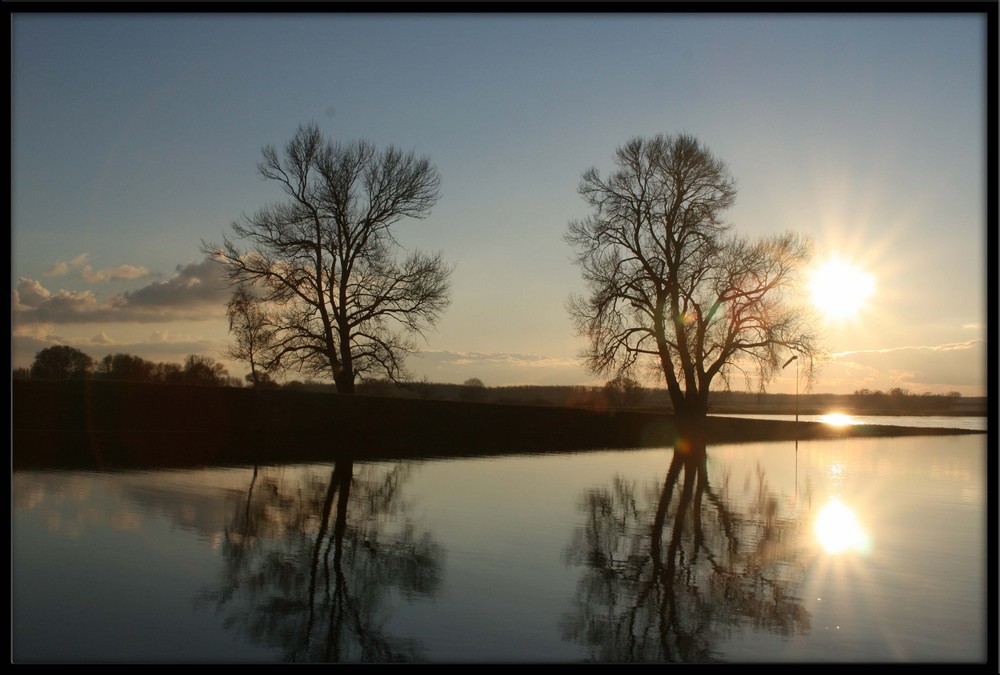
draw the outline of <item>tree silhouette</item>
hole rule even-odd
[[[207,356],[192,354],[185,359],[183,371],[183,382],[187,384],[207,386],[221,386],[227,382],[228,373],[224,365]]]
[[[276,364],[289,364],[310,374],[333,378],[340,393],[354,393],[356,378],[383,375],[398,382],[407,380],[403,359],[416,348],[415,337],[434,324],[447,306],[451,270],[439,256],[414,251],[404,256],[392,230],[401,220],[426,218],[439,196],[440,175],[427,159],[390,147],[381,152],[365,141],[342,146],[324,137],[315,124],[301,125],[280,156],[273,146],[264,147],[258,172],[281,187],[288,199],[265,207],[231,225],[234,236],[249,243],[245,250],[226,237],[221,246],[204,243],[203,249],[223,264],[232,283],[253,282],[261,291],[261,300],[276,310],[271,313]]]
[[[226,350],[225,356],[236,361],[246,362],[251,369],[246,379],[255,387],[274,385],[268,373],[274,366],[274,329],[262,303],[255,295],[250,285],[242,282],[236,286],[227,307],[227,314],[230,332],[234,340]]]
[[[459,399],[466,401],[482,401],[485,397],[486,388],[482,380],[474,377],[464,381],[459,392]]]
[[[755,494],[743,511],[732,494],[728,475],[717,489],[709,482],[706,447],[696,439],[677,444],[663,484],[642,494],[635,483],[616,478],[611,486],[587,491],[580,505],[587,522],[577,531],[566,555],[570,563],[587,567],[578,587],[576,611],[563,622],[564,637],[590,646],[593,660],[609,662],[708,662],[718,660],[714,645],[739,628],[751,627],[789,636],[809,630],[809,616],[795,595],[804,573],[795,562],[794,537],[797,520],[780,517],[776,498],[770,494],[763,472],[748,480]]]
[[[565,239],[574,248],[589,294],[570,298],[569,310],[579,333],[587,338],[586,362],[591,372],[624,374],[643,364],[663,373],[675,414],[699,418],[707,413],[710,388],[716,377],[726,382],[735,371],[763,386],[779,369],[781,357],[790,350],[808,357],[817,351],[805,310],[791,301],[788,292],[809,255],[809,244],[793,233],[751,240],[732,236],[721,214],[733,204],[737,190],[726,166],[692,136],[636,138],[616,151],[617,170],[604,179],[595,168],[584,172],[578,191],[593,211],[586,219],[570,222]]]
[[[374,465],[337,461],[326,480],[316,470],[294,477],[281,469],[255,469],[244,499],[234,504],[233,515],[223,543],[225,569],[222,584],[203,597],[227,615],[226,626],[242,632],[251,642],[279,649],[288,662],[388,662],[420,660],[420,648],[414,641],[390,635],[385,627],[388,600],[393,593],[410,602],[433,596],[439,586],[442,551],[427,533],[419,533],[405,514],[407,508],[401,497],[401,486],[409,472],[406,464]]]
[[[644,392],[640,384],[633,379],[628,377],[620,376],[609,381],[604,385],[603,392],[608,400],[608,404],[613,407],[633,407],[639,405],[642,401],[644,396]]]
[[[30,373],[33,379],[82,379],[88,377],[93,367],[93,358],[73,347],[61,345],[44,348],[37,353],[31,367]]]
[[[149,382],[154,380],[154,375],[156,368],[156,364],[134,355],[123,353],[117,353],[113,355],[109,354],[98,363],[98,371],[109,381]]]

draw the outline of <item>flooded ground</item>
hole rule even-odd
[[[853,439],[709,446],[704,462],[689,464],[670,447],[582,453],[425,461],[318,464],[143,472],[18,471],[12,475],[12,654],[14,662],[302,662],[417,661],[450,662],[978,662],[986,660],[986,435]]]

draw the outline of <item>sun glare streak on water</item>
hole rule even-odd
[[[858,423],[854,418],[849,415],[840,413],[831,413],[820,416],[819,421],[826,424],[837,426],[842,426],[858,424]]]
[[[867,534],[862,528],[853,510],[844,504],[839,499],[833,498],[819,513],[815,522],[815,534],[820,545],[829,553],[835,554],[850,550],[865,552],[869,549],[869,538]]]

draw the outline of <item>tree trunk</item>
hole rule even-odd
[[[684,454],[702,456],[707,453],[707,421],[704,409],[700,406],[692,406],[682,412],[675,411],[675,421],[677,437],[675,444],[675,451]]]
[[[347,368],[342,368],[339,372],[335,374],[334,379],[338,393],[343,394],[355,394],[355,386],[353,372],[350,372]]]

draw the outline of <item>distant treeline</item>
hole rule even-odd
[[[241,386],[242,382],[237,378],[231,377],[223,364],[210,357],[199,355],[189,355],[182,364],[165,362],[153,362],[134,355],[122,353],[110,354],[95,362],[90,356],[73,347],[60,345],[44,349],[37,353],[30,368],[18,368],[13,370],[13,379],[60,380],[80,380],[87,379],[128,382],[166,384],[180,384],[210,386]]]
[[[357,395],[393,398],[586,408],[591,410],[626,409],[672,413],[670,398],[665,389],[643,387],[629,378],[621,377],[598,386],[534,385],[489,387],[476,377],[461,384],[435,383],[426,380],[397,383],[386,380],[363,381],[357,385]],[[894,388],[886,392],[863,389],[848,395],[822,394],[766,394],[730,391],[713,392],[710,403],[711,413],[820,414],[836,411],[851,414],[926,415],[986,415],[986,397],[962,397],[959,392],[914,394],[901,388]],[[72,347],[56,346],[39,351],[31,368],[14,368],[13,379],[75,380],[84,379],[125,382],[237,387],[251,386],[245,381],[230,375],[222,364],[210,357],[190,354],[183,363],[155,363],[130,354],[110,354],[96,362],[84,353]],[[280,384],[265,377],[258,386],[263,388],[336,393],[333,383],[293,380]]]
[[[425,382],[397,385],[384,381],[361,383],[358,394],[396,397],[474,401],[504,404],[548,405],[594,409],[624,409],[672,412],[671,402],[666,389],[642,387],[630,380],[615,379],[602,386],[508,386],[486,387],[476,380],[461,384],[441,384]],[[986,397],[962,397],[957,391],[946,394],[914,394],[898,388],[888,392],[861,390],[849,395],[827,394],[777,394],[729,391],[712,392],[709,409],[710,413],[794,414],[797,408],[801,414],[823,414],[832,412],[877,415],[986,415]],[[291,383],[286,385],[332,391],[332,386]]]

